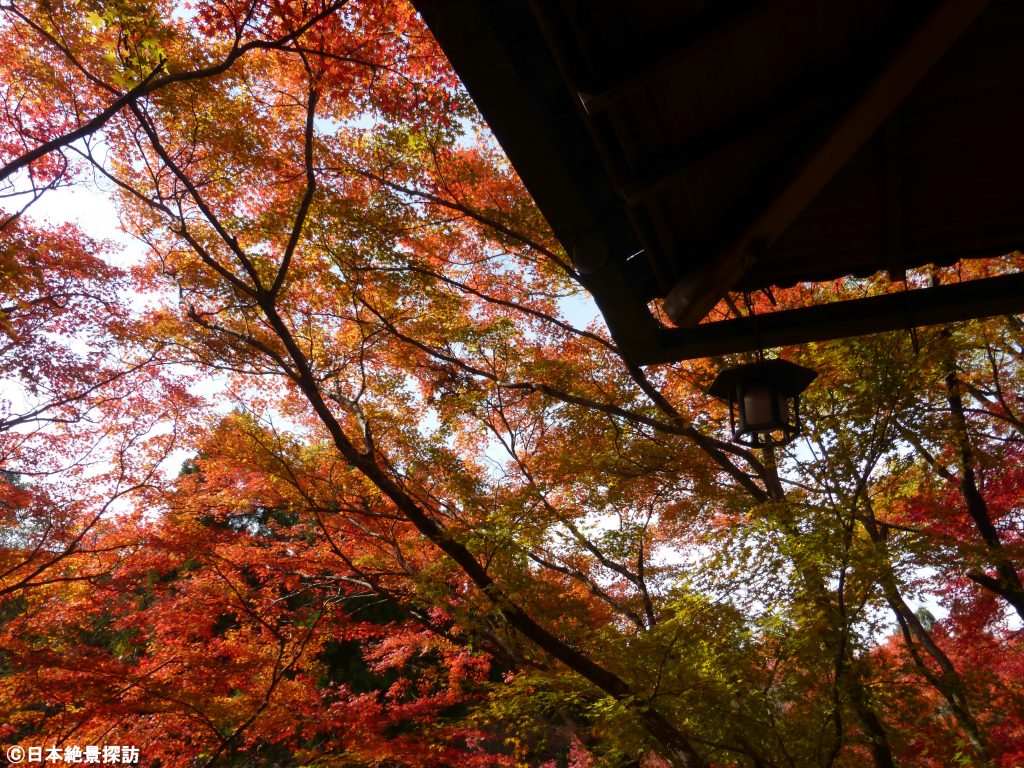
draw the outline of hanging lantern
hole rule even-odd
[[[815,371],[781,359],[771,359],[732,367],[720,372],[707,392],[728,403],[730,412],[730,425],[734,441],[756,447],[763,447],[787,444],[797,437],[800,431],[799,404],[800,395],[818,375]]]

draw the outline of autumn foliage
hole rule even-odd
[[[817,344],[780,353],[820,372],[806,399],[806,436],[783,451],[751,451],[728,441],[722,407],[703,393],[717,371],[738,360],[710,359],[640,370],[625,359],[585,302],[587,283],[553,237],[412,7],[383,0],[200,0],[196,2],[5,0],[0,4],[0,152],[5,210],[0,223],[0,740],[26,747],[130,743],[149,766],[752,766],[1024,766],[1024,517],[1024,324],[1018,316]],[[139,243],[137,260],[39,212],[53,189],[88,184],[116,200],[122,229]],[[901,288],[880,280],[849,280],[777,291],[769,300],[783,306]],[[1023,266],[1017,253],[1004,259],[912,273],[910,280],[953,281]],[[759,311],[767,295],[722,303],[718,313]]]

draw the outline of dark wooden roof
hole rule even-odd
[[[1024,311],[1024,277],[1018,275],[721,322],[699,323],[728,291],[742,291],[886,271],[897,280],[907,269],[1024,249],[1024,3],[1019,0],[495,0],[414,0],[536,201],[588,282],[615,338],[636,362],[649,363],[1007,312]],[[647,308],[660,298],[676,328],[663,327]]]

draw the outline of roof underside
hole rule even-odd
[[[999,313],[1024,311],[1024,277],[1017,275],[726,321],[700,322],[726,293],[879,272],[899,280],[907,269],[1024,249],[1024,55],[1024,4],[1016,0],[769,0],[738,2],[727,0],[414,0],[553,229],[575,260],[619,344],[635,362],[650,363]],[[677,328],[664,328],[647,308],[660,298]]]

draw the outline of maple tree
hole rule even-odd
[[[161,459],[173,446],[173,420],[164,409],[173,396],[184,397],[181,384],[169,381],[149,365],[156,360],[151,352],[119,341],[132,323],[117,293],[125,287],[125,275],[101,258],[102,247],[73,227],[37,227],[14,218],[5,226],[0,265],[0,375],[13,389],[0,405],[0,492],[4,548],[0,556],[0,595],[8,595],[55,580],[87,578],[92,571],[77,565],[73,574],[62,570],[69,558],[88,561],[94,538],[108,511],[146,482]],[[158,423],[168,430],[161,436],[150,434]]]
[[[707,360],[643,370],[626,361],[599,323],[575,324],[564,308],[587,289],[486,131],[437,47],[409,6],[384,2],[198,2],[188,7],[130,0],[113,4],[4,3],[2,177],[17,205],[3,223],[3,375],[28,393],[3,416],[3,738],[25,744],[84,743],[115,733],[163,765],[310,764],[335,757],[356,765],[949,765],[1015,765],[1023,751],[1020,636],[1007,617],[1021,615],[1020,319],[811,345],[787,354],[821,372],[808,398],[808,438],[787,451],[756,453],[727,441],[723,410],[701,393],[726,360]],[[31,205],[50,189],[94,177],[116,192],[124,228],[146,245],[145,263],[116,270],[79,231],[33,223]],[[852,281],[778,292],[780,304],[887,287]],[[215,412],[190,390],[187,373],[220,381],[234,413]],[[176,478],[157,467],[180,444],[196,456]],[[916,605],[932,598],[949,607],[938,621]]]
[[[328,750],[371,762],[390,761],[421,765],[483,764],[470,747],[478,734],[454,720],[448,712],[478,695],[490,669],[486,660],[417,625],[398,604],[339,571],[324,540],[311,534],[312,523],[287,510],[284,499],[257,480],[238,498],[238,478],[208,459],[193,463],[166,504],[166,514],[157,525],[140,525],[134,546],[86,589],[54,589],[50,599],[37,598],[11,619],[7,661],[16,671],[6,678],[12,696],[32,701],[45,696],[47,709],[21,708],[10,724],[32,735],[24,741],[46,747],[56,736],[72,743],[102,743],[112,723],[118,723],[119,741],[138,745],[147,758],[167,765],[228,762],[240,752],[270,762],[289,755]],[[246,437],[229,423],[216,434],[221,450],[236,448]]]

